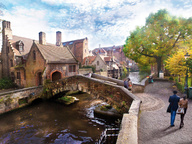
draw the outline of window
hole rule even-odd
[[[36,53],[34,49],[33,54],[33,59],[35,62],[36,58]]]
[[[21,79],[20,72],[17,72],[17,79]]]
[[[69,72],[76,72],[76,65],[69,65]]]
[[[14,77],[14,72],[11,72],[11,78],[12,82],[14,82],[15,76]]]
[[[24,49],[23,50],[23,45],[21,43],[19,46],[19,50],[21,53]]]
[[[99,61],[97,61],[97,65],[99,66]]]
[[[10,63],[11,67],[13,67],[13,60],[11,58]]]

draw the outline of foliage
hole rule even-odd
[[[93,73],[95,73],[96,70],[95,66],[84,66],[80,68],[92,68]]]
[[[177,18],[169,15],[169,13],[165,10],[159,10],[158,12],[154,14],[150,14],[146,20],[146,22],[145,26],[141,27],[137,27],[130,35],[127,39],[123,50],[126,56],[132,59],[141,65],[151,64],[153,63],[157,63],[158,72],[161,70],[161,66],[163,61],[171,54],[175,51],[177,45],[180,41],[184,41],[184,40],[188,42],[191,38],[192,30],[192,18],[187,19],[181,18]]]
[[[26,104],[27,103],[27,99],[25,97],[24,99],[20,99],[19,101],[19,105]]]
[[[60,100],[67,102],[71,101],[72,97],[69,97],[65,96],[57,99]]]
[[[122,79],[126,78],[128,76],[128,72],[126,67],[124,66],[123,65],[123,70],[121,78]]]
[[[15,83],[14,84],[10,78],[5,77],[5,78],[0,79],[0,89],[5,89],[18,87],[17,86]]]
[[[188,50],[184,48],[181,49],[181,47],[177,52],[173,54],[165,61],[166,65],[166,67],[169,71],[172,74],[177,75],[184,76],[186,75],[186,71],[188,67],[190,72],[192,71],[192,59],[190,58],[186,60],[185,61],[184,54],[185,56],[186,52],[189,52],[190,55],[192,55],[192,50]]]
[[[182,82],[179,82],[177,78],[175,78],[175,82],[177,87],[179,90],[179,91],[184,92],[184,86]]]
[[[169,80],[172,80],[170,81],[174,80],[173,77],[169,77]]]
[[[107,111],[113,107],[110,105],[102,105],[100,109],[100,110],[105,111]]]
[[[0,103],[3,102],[4,98],[2,98],[4,97],[0,98]]]

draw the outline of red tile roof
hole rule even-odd
[[[89,64],[93,64],[91,63],[95,60],[96,56],[87,56],[89,57],[85,57],[83,60],[83,66],[88,58],[89,61]]]

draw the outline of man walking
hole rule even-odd
[[[180,97],[176,95],[177,93],[177,91],[173,91],[173,94],[175,94],[169,97],[169,102],[171,106],[171,127],[175,126],[174,125],[175,118],[177,109],[178,109],[178,102],[180,101]]]

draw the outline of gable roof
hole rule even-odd
[[[14,52],[17,56],[22,56],[28,54],[30,50],[33,43],[33,40],[28,38],[21,37],[13,35],[11,40],[10,41],[11,44]],[[22,41],[24,45],[24,50],[25,51],[21,52],[18,51],[16,46],[19,41]]]
[[[46,63],[70,63],[70,64],[74,63],[78,63],[78,62],[70,50],[66,47],[61,47],[49,44],[50,45],[44,45],[37,43],[35,43],[37,47],[46,61],[48,62]]]
[[[85,57],[83,60],[83,64],[85,64],[87,58],[88,60],[89,58],[89,64],[93,64],[91,63],[95,60],[96,56],[87,56],[89,57]]]

